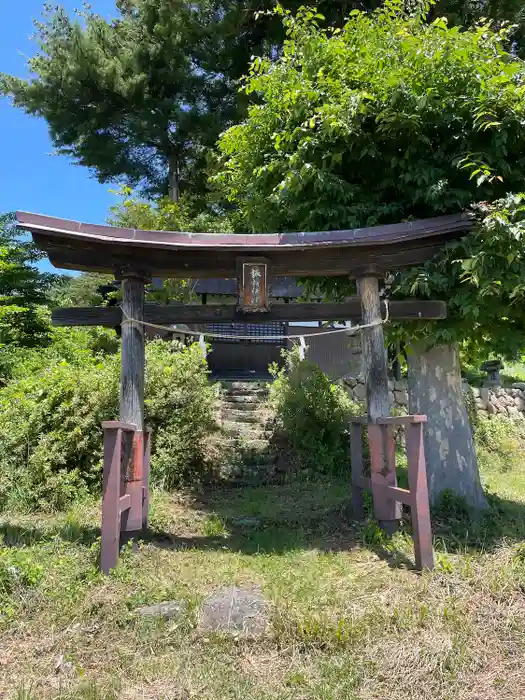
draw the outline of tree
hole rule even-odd
[[[296,18],[281,10],[288,35],[281,58],[254,61],[244,89],[259,100],[250,108],[247,120],[225,132],[219,141],[223,165],[215,180],[231,202],[237,206],[250,230],[323,230],[361,227],[466,210],[480,200],[492,201],[521,186],[525,155],[523,83],[525,65],[505,50],[509,31],[484,25],[465,31],[449,27],[443,18],[427,23],[428,6],[408,16],[399,2],[393,0],[372,14],[355,11],[341,31],[320,29],[320,18],[314,11],[302,10]],[[426,334],[431,344],[459,341],[481,344],[487,335],[500,344],[516,327],[525,329],[520,311],[513,321],[513,289],[524,287],[525,265],[521,265],[522,204],[520,198],[498,205],[493,213],[482,211],[472,235],[446,249],[437,260],[404,276],[394,271],[384,293],[420,293],[452,300],[448,323],[409,331],[414,338]],[[450,477],[445,486],[470,479],[470,487],[461,490],[474,506],[483,503],[468,422],[463,420],[447,455],[438,453],[442,435],[426,430],[427,453],[441,458]],[[439,425],[450,402],[445,381],[426,407],[430,425]],[[332,296],[347,290],[347,281],[325,280],[324,289]],[[454,382],[459,383],[455,346],[442,349],[455,373]],[[465,417],[460,391],[455,392],[457,415]],[[412,386],[430,388],[430,383],[412,374]],[[446,481],[435,479],[432,495],[435,500]],[[411,361],[411,371],[417,373],[418,363]],[[505,325],[507,336],[495,335]]]
[[[34,347],[45,343],[50,329],[46,311],[41,307],[47,302],[47,295],[51,287],[57,281],[57,276],[40,272],[34,265],[42,256],[36,249],[32,242],[24,239],[24,234],[17,229],[13,215],[0,215],[0,348],[16,346]]]
[[[42,256],[33,245],[16,226],[13,214],[0,215],[0,384],[10,373],[11,369],[16,363],[22,349],[43,346],[50,342],[51,330],[48,311],[45,305],[52,285],[56,283],[58,276],[42,273],[34,265]]]
[[[504,50],[507,33],[484,26],[461,32],[439,19],[428,26],[421,15],[405,16],[397,2],[389,2],[385,9],[369,14],[356,11],[341,31],[320,30],[314,11],[303,11],[296,19],[285,12],[284,20],[289,36],[280,60],[256,59],[245,83],[245,92],[256,95],[260,103],[250,106],[248,119],[226,131],[219,142],[224,164],[216,179],[232,203],[239,207],[250,230],[325,230],[373,225],[460,211],[479,200],[493,200],[521,187],[525,157],[525,134],[520,126],[525,112],[522,96],[523,63]]]
[[[36,38],[40,51],[28,62],[33,78],[26,80],[7,75],[2,76],[0,86],[4,93],[12,96],[16,106],[46,119],[57,152],[72,156],[79,164],[89,167],[101,182],[119,180],[132,187],[140,186],[148,195],[169,195],[174,201],[187,188],[198,194],[205,188],[206,158],[220,132],[244,114],[246,99],[239,95],[237,81],[245,73],[252,54],[274,52],[282,42],[282,26],[274,17],[263,14],[256,18],[256,11],[273,6],[273,0],[261,3],[254,0],[118,0],[118,17],[108,22],[100,15],[86,8],[73,19],[64,8],[47,7],[43,20],[36,23]],[[350,2],[324,1],[330,17],[340,22]]]
[[[86,272],[76,276],[67,276],[58,283],[53,290],[51,297],[51,302],[53,306],[98,306],[104,303],[106,295],[110,293],[109,288],[114,279],[113,275]]]
[[[56,151],[72,156],[79,164],[89,167],[101,182],[119,181],[151,195],[168,195],[175,201],[183,190],[202,195],[206,188],[207,157],[221,131],[244,117],[249,97],[238,92],[238,83],[253,55],[279,56],[285,36],[280,18],[266,11],[274,7],[274,0],[118,0],[116,18],[109,21],[86,7],[72,18],[64,8],[47,6],[42,21],[36,23],[35,37],[40,51],[29,61],[30,81],[7,75],[0,76],[0,91],[12,96],[15,105],[47,120]],[[481,4],[463,0],[443,0],[436,7],[456,24],[470,24],[481,15],[524,24],[521,0],[490,0]],[[318,5],[327,26],[341,27],[352,8],[376,9],[380,0],[320,0]],[[288,0],[285,6],[294,11],[303,4],[302,0]],[[522,29],[512,35],[515,47],[520,48]]]

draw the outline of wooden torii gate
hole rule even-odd
[[[272,234],[225,234],[146,231],[87,224],[19,211],[16,216],[20,227],[31,232],[36,245],[46,252],[52,264],[59,268],[115,274],[122,282],[122,307],[62,308],[52,313],[55,326],[95,325],[113,327],[122,324],[122,352],[119,420],[104,423],[104,461],[102,523],[101,568],[106,573],[117,564],[121,533],[147,529],[150,434],[144,423],[144,373],[145,365],[144,323],[173,324],[361,319],[363,324],[363,353],[367,390],[368,416],[351,421],[352,501],[356,519],[363,513],[362,489],[371,488],[375,515],[384,528],[393,530],[400,517],[400,502],[411,506],[416,564],[420,568],[433,568],[432,542],[423,440],[424,416],[390,417],[387,365],[382,320],[385,307],[379,296],[378,279],[387,272],[418,265],[433,257],[449,240],[463,236],[470,226],[470,217],[465,213],[397,224],[350,230]],[[160,305],[144,303],[145,285],[151,278],[237,278],[238,305]],[[346,276],[358,281],[359,296],[340,303],[299,303],[269,306],[269,287],[273,276]],[[444,302],[410,300],[389,302],[390,319],[433,319],[446,317],[446,306]],[[393,430],[400,424],[406,428],[409,490],[397,487]],[[370,477],[363,477],[362,435],[366,426],[370,451]]]

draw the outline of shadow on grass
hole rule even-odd
[[[352,519],[350,486],[346,481],[335,480],[237,488],[216,488],[194,495],[192,506],[202,517],[199,523],[200,534],[182,537],[177,534],[175,521],[171,532],[155,527],[154,523],[148,532],[135,535],[134,539],[165,549],[233,550],[247,554],[282,554],[293,551],[315,549],[322,552],[341,552],[358,548],[372,551],[392,568],[414,568],[413,562],[379,531],[374,521],[357,522]],[[463,503],[452,495],[445,498],[433,515],[433,531],[436,550],[450,552],[490,552],[500,547],[503,542],[510,544],[525,540],[525,504],[511,501],[489,493],[489,509],[476,517],[467,510]],[[89,547],[100,538],[99,527],[85,525],[76,521],[49,528],[0,522],[0,544],[6,547],[22,547],[57,541],[69,542]],[[410,519],[407,511],[401,530],[410,536]]]
[[[218,532],[189,537],[178,537],[176,533],[150,531],[145,539],[154,545],[165,548],[229,549],[249,554],[283,554],[289,551],[315,549],[324,552],[348,551],[359,547],[372,551],[392,568],[414,569],[413,560],[394,547],[391,539],[379,531],[374,521],[357,522],[352,519],[350,500],[350,485],[344,481],[288,484],[281,486],[264,486],[236,489],[217,489],[195,496],[194,507],[209,514],[211,528]],[[471,513],[460,500],[448,494],[433,513],[432,520],[435,547],[437,551],[448,552],[475,553],[495,551],[504,543],[511,544],[525,540],[525,504],[488,494],[489,509],[480,514]],[[405,512],[400,530],[411,537],[410,514],[408,508]]]

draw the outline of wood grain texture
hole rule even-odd
[[[328,275],[357,276],[364,267],[373,264],[383,272],[417,265],[433,257],[447,241],[461,237],[471,227],[471,216],[463,213],[429,219],[350,230],[269,234],[222,234],[145,231],[87,224],[34,214],[19,212],[17,216],[20,227],[31,232],[36,245],[46,252],[54,265],[68,269],[112,272],[123,265],[136,264],[144,265],[157,277],[205,279],[236,276],[237,258],[242,255],[267,257],[275,276],[324,276]]]
[[[144,430],[144,378],[145,360],[144,327],[141,323],[127,322],[122,325],[121,343],[122,347],[120,397],[120,421],[134,425],[139,432]],[[139,321],[143,320],[144,310],[144,281],[133,276],[122,280],[122,311],[124,318],[130,318]]]
[[[104,245],[90,246],[77,245],[73,249],[62,242],[33,234],[36,245],[47,253],[51,262],[55,267],[83,271],[92,271],[112,274],[117,269],[127,264],[141,264],[147,267],[154,277],[204,279],[221,277],[228,278],[236,276],[237,253],[231,251],[185,250],[166,251],[146,248],[140,249]],[[315,277],[320,276],[342,276],[354,278],[360,275],[363,268],[373,264],[384,273],[421,264],[435,256],[452,237],[449,235],[413,243],[389,243],[381,246],[295,250],[291,249],[264,252],[271,265],[273,276]]]
[[[389,417],[390,403],[388,385],[387,357],[385,348],[383,326],[379,324],[362,331],[364,373],[366,378],[367,406],[369,424],[375,424],[379,418]],[[401,505],[392,498],[388,498],[384,489],[373,489],[375,480],[390,486],[397,486],[395,470],[383,431],[379,426],[369,425],[368,431],[371,462],[371,476],[375,513],[382,526],[388,530],[393,530],[401,516]],[[363,324],[372,324],[382,320],[378,280],[376,276],[368,276],[359,279],[358,286],[361,302]]]
[[[267,323],[273,321],[312,321],[349,320],[358,321],[361,317],[361,303],[358,297],[339,303],[306,303],[274,304],[268,313],[244,313],[239,311],[232,305],[172,305],[144,304],[144,320],[150,323],[165,324],[181,323],[185,324],[242,322],[249,323]],[[80,325],[114,327],[119,325],[122,319],[120,307],[67,307],[54,310],[52,314],[52,321],[54,326],[76,326]],[[389,306],[389,317],[394,320],[429,319],[440,319],[446,317],[446,303],[439,301],[405,300],[407,301],[390,301]],[[381,312],[383,319],[386,314],[385,303],[381,302]]]

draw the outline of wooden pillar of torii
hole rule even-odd
[[[390,417],[386,358],[381,318],[387,309],[379,296],[378,277],[388,270],[405,269],[431,259],[447,242],[466,234],[471,224],[469,215],[463,213],[429,219],[353,230],[272,234],[191,234],[176,232],[144,231],[86,224],[31,213],[17,212],[18,225],[32,234],[35,243],[56,267],[84,271],[118,273],[122,281],[123,298],[121,307],[56,309],[51,315],[56,326],[94,325],[113,327],[122,324],[122,358],[120,420],[104,423],[104,458],[101,567],[106,573],[117,564],[121,532],[138,532],[147,526],[150,435],[144,421],[144,322],[165,325],[242,322],[359,320],[364,324],[363,339],[367,386],[368,416],[351,420],[352,500],[356,519],[363,514],[362,489],[372,489],[375,516],[385,529],[394,530],[400,514],[400,502],[411,507],[417,567],[430,568],[433,562],[423,440],[424,416]],[[238,305],[161,305],[144,303],[144,286],[150,275],[162,278],[238,278]],[[341,303],[317,303],[269,304],[271,276],[326,277],[347,275],[359,281],[359,296]],[[442,302],[411,299],[389,303],[389,318],[400,320],[445,318],[447,306]],[[399,425],[405,430],[408,464],[409,489],[401,489],[396,484],[394,430]],[[368,432],[370,455],[370,476],[366,475],[362,447],[364,429]]]
[[[140,532],[147,529],[148,519],[149,495],[150,432],[144,421],[145,345],[143,325],[145,286],[150,277],[141,268],[128,266],[119,270],[116,276],[122,280],[121,363],[120,392],[120,416],[118,421],[103,422],[104,438],[104,463],[101,542],[101,569],[106,574],[117,565],[122,533]]]

